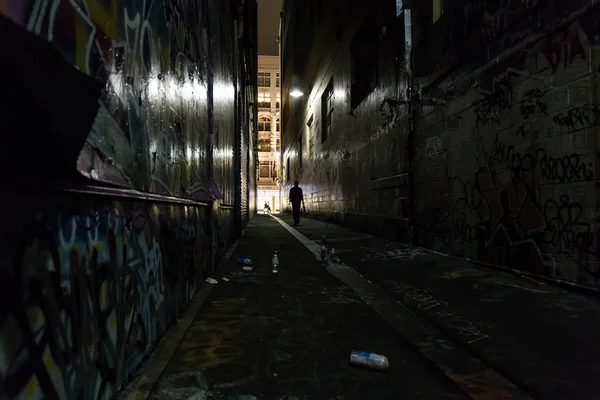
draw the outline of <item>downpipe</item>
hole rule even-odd
[[[412,10],[409,8],[404,8],[404,34],[405,40],[404,63],[404,68],[407,79],[406,97],[408,104],[408,109],[409,121],[408,125],[409,129],[407,140],[407,151],[409,171],[409,216],[408,231],[409,243],[416,246],[418,242],[416,232],[416,210],[414,172],[415,143],[418,103],[418,96],[415,96],[414,89],[413,65],[414,59],[413,55],[412,16]]]

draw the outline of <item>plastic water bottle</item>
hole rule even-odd
[[[252,263],[251,259],[241,257],[243,258],[238,258],[237,262],[240,264],[247,265],[252,265]]]
[[[279,260],[278,255],[276,250],[272,258],[272,264],[273,268],[272,272],[275,273],[279,272],[277,270],[279,264]]]
[[[330,253],[330,259],[331,261],[335,261],[336,260],[335,249],[333,248],[331,248]]]
[[[356,351],[352,351],[350,357],[350,364],[360,366],[382,371],[389,369],[389,362],[386,356],[368,352]]]
[[[322,263],[326,263],[327,259],[327,249],[325,245],[322,245],[321,248],[321,259]]]

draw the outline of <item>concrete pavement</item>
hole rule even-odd
[[[330,247],[334,247],[341,261],[380,288],[390,297],[404,305],[483,362],[535,397],[541,399],[600,399],[600,367],[597,361],[600,357],[600,346],[596,345],[596,338],[600,337],[600,299],[564,290],[555,286],[426,251],[346,229],[339,226],[302,217],[301,224],[296,229],[310,240],[320,243],[322,233],[326,235]],[[281,215],[284,222],[293,223],[289,215]]]
[[[254,398],[263,399],[424,399],[467,398],[453,382],[424,357],[391,326],[348,287],[327,272],[311,253],[276,221],[267,216],[257,216],[251,222],[222,274],[230,281],[219,280],[176,351],[150,397],[154,399],[180,399],[199,398],[232,399]],[[389,371],[383,373],[350,366],[348,361],[350,352],[355,349],[376,352],[388,356],[391,366]],[[243,271],[235,262],[238,257],[250,257],[256,267],[250,272]],[[280,254],[281,266],[278,274],[271,273],[271,257],[276,249]]]
[[[600,301],[538,282],[360,233],[334,225],[303,218],[300,226],[291,229],[291,215],[257,216],[251,222],[222,271],[222,275],[195,317],[181,342],[167,347],[176,348],[158,382],[152,383],[151,399],[183,399],[198,398],[231,399],[426,399],[462,398],[485,399],[596,399],[600,390],[597,361],[600,350],[594,341],[600,332]],[[347,361],[353,349],[371,351],[386,355],[390,359],[391,369],[383,373],[350,366]],[[341,262],[323,266],[317,258],[322,233],[326,235],[329,247],[334,247]],[[236,262],[238,257],[250,257],[254,263],[253,271],[244,271]],[[276,249],[282,262],[277,274],[271,273],[271,257]]]

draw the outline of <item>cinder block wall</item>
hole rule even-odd
[[[600,57],[598,51],[600,10],[589,2],[503,1],[501,6],[485,2],[466,2],[455,9],[449,9],[428,32],[432,37],[455,37],[444,54],[447,70],[459,71],[455,76],[425,90],[425,94],[443,101],[443,106],[423,107],[416,137],[416,188],[419,243],[425,247],[471,259],[547,276],[595,288],[600,274],[598,267],[599,240],[597,227],[599,158],[598,148],[600,111],[598,107]],[[457,24],[464,24],[461,32]],[[455,17],[462,12],[463,18]]]

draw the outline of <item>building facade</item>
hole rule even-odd
[[[280,136],[280,60],[278,56],[258,56],[258,77],[257,81],[258,87],[258,157],[259,163],[257,183],[258,187],[257,194],[257,206],[259,210],[263,209],[265,204],[268,203],[272,212],[280,212],[280,153],[281,149]]]
[[[600,230],[597,219],[600,203],[596,174],[600,173],[598,122],[600,15],[596,2],[585,0],[562,2],[500,0],[495,2],[463,0],[449,2],[442,0],[412,1],[378,0],[366,3],[358,1],[284,0],[282,19],[282,147],[284,191],[298,178],[303,186],[307,209],[312,215],[449,254],[595,289],[600,285]],[[299,84],[307,88],[303,97],[293,98],[288,95]]]

